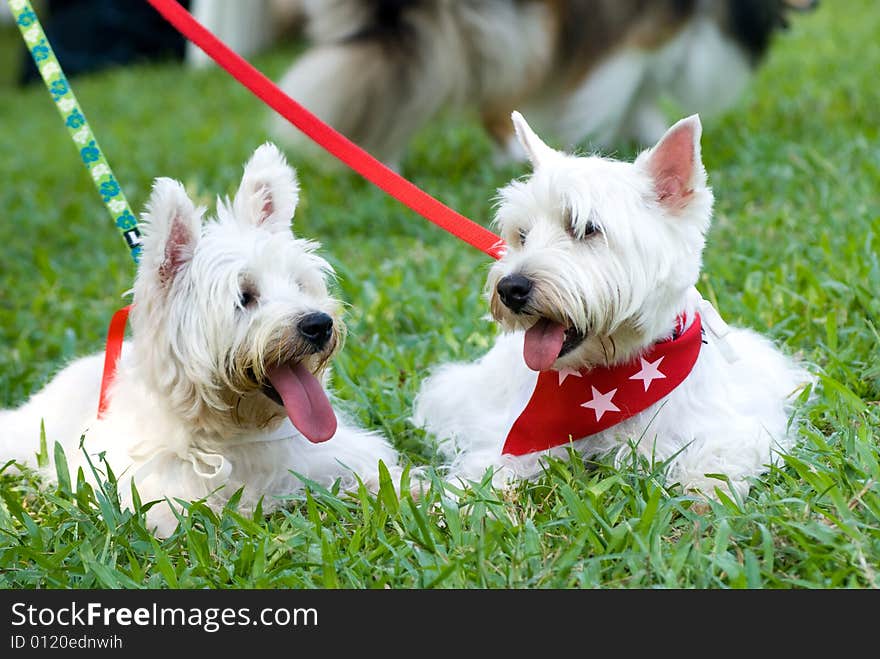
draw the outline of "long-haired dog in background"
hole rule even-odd
[[[534,125],[569,148],[586,139],[602,149],[624,139],[649,147],[662,135],[667,123],[658,103],[667,94],[686,112],[705,117],[732,105],[769,47],[774,32],[787,25],[788,10],[813,8],[817,0],[304,0],[308,33],[312,45],[284,75],[280,84],[287,93],[381,160],[397,167],[413,134],[443,108],[476,110],[503,157],[525,157],[511,132],[509,118],[512,109],[525,111]],[[279,140],[302,143],[303,135],[277,116],[273,128]]]

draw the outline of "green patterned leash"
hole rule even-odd
[[[63,71],[60,66],[29,0],[6,0],[37,67],[56,106],[103,201],[130,250],[133,259],[137,264],[141,251],[141,235],[137,227],[137,221],[115,177],[94,136]]]

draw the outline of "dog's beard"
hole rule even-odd
[[[579,328],[574,320],[558,309],[544,303],[541,296],[537,295],[518,312],[512,312],[501,300],[494,288],[490,301],[491,312],[496,321],[507,330],[525,330],[524,358],[528,366],[534,370],[548,370],[556,360],[564,357],[579,347],[589,335],[587,328]]]
[[[267,426],[287,416],[298,430],[311,442],[321,442],[331,438],[336,431],[336,419],[328,398],[321,384],[321,377],[327,365],[341,345],[340,331],[335,329],[326,346],[319,350],[302,339],[282,339],[267,347],[266,351],[255,355],[244,354],[232,359],[234,365],[228,372],[229,389],[234,398],[234,411],[236,422],[243,425]]]
[[[600,366],[610,366],[631,360],[645,347],[644,337],[628,323],[624,323],[611,332],[596,332],[579,330],[570,324],[566,325],[544,316],[533,316],[531,325],[521,325],[525,331],[523,351],[523,358],[531,370],[540,371],[554,369],[558,370],[568,368],[578,370]]]
[[[599,366],[609,366],[630,360],[647,346],[645,337],[631,321],[597,316],[589,313],[585,302],[580,302],[583,311],[576,322],[565,310],[553,304],[538,286],[533,297],[520,312],[515,313],[504,304],[493,287],[490,297],[490,309],[493,317],[506,331],[521,331],[525,332],[523,358],[532,370],[544,370],[569,368],[577,370]]]

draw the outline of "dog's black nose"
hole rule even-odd
[[[503,277],[498,283],[496,287],[500,298],[504,305],[515,312],[521,311],[528,302],[532,288],[532,281],[526,277],[520,274],[514,274]]]
[[[321,312],[315,312],[304,316],[299,322],[297,326],[300,333],[307,342],[319,349],[324,348],[332,335],[333,325],[333,320],[328,314]]]

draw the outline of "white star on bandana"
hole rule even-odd
[[[579,370],[569,368],[565,368],[558,371],[558,382],[559,386],[562,386],[568,376],[571,376],[581,378],[582,376]]]
[[[665,379],[666,375],[659,371],[659,365],[665,357],[661,357],[653,362],[649,362],[643,358],[640,358],[641,364],[641,370],[629,378],[631,380],[642,380],[644,385],[644,391],[647,392],[654,379]]]
[[[593,409],[596,415],[597,423],[606,412],[619,412],[620,410],[612,401],[613,397],[617,392],[617,387],[604,394],[600,392],[593,386],[591,386],[593,399],[581,404],[581,407]]]

